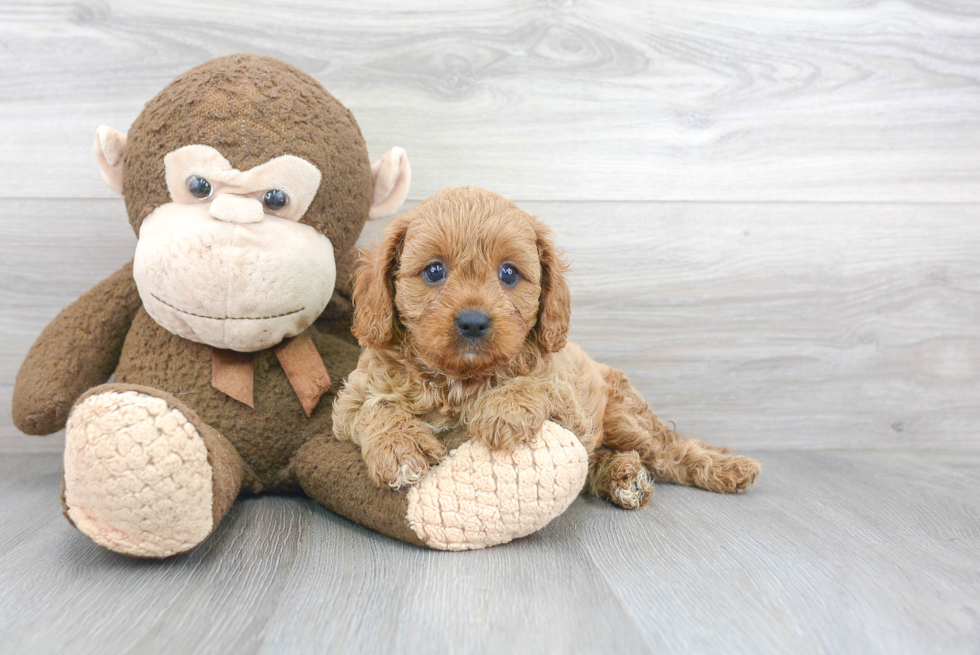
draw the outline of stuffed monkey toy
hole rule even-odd
[[[210,535],[240,493],[304,493],[352,521],[407,542],[434,548],[459,550],[499,544],[536,531],[564,510],[583,486],[587,464],[584,450],[572,434],[548,423],[533,444],[501,458],[470,444],[460,447],[408,492],[378,488],[368,477],[357,446],[332,439],[331,409],[338,387],[355,367],[360,352],[350,334],[349,274],[356,259],[354,245],[366,219],[394,214],[408,193],[411,171],[404,151],[396,147],[372,166],[355,117],[311,77],[279,60],[238,54],[214,59],[179,76],[147,104],[126,135],[105,127],[98,129],[94,151],[105,183],[124,198],[130,222],[138,237],[134,260],[67,307],[43,331],[18,372],[13,399],[14,423],[27,434],[49,434],[66,427],[62,499],[65,515],[76,528],[100,545],[128,556],[162,558],[190,550]]]

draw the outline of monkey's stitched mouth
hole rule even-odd
[[[151,296],[163,304],[180,313],[195,317],[213,320],[265,320],[288,316],[294,314],[304,311],[305,307],[274,315],[258,317],[238,317],[228,316],[220,317],[203,315],[183,310],[171,304],[152,293]]]

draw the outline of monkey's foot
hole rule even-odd
[[[588,472],[588,456],[585,448],[574,434],[548,420],[530,443],[521,443],[507,454],[490,450],[483,442],[474,440],[464,443],[437,466],[431,469],[408,493],[407,517],[412,530],[426,546],[442,550],[471,550],[504,543],[537,531],[566,510],[582,489]]]
[[[63,500],[67,517],[82,532],[98,544],[118,553],[138,557],[161,558],[187,551],[199,544],[211,533],[215,523],[213,473],[206,444],[198,429],[185,414],[162,398],[138,391],[117,389],[122,385],[107,385],[77,402],[67,422]]]
[[[529,443],[521,443],[509,454],[491,450],[481,441],[466,441],[429,470],[406,492],[380,488],[371,480],[359,446],[327,437],[311,440],[293,457],[294,470],[303,489],[327,508],[364,526],[409,543],[440,550],[471,550],[502,544],[538,531],[565,511],[582,489],[588,472],[589,458],[585,448],[574,434],[549,420]]]

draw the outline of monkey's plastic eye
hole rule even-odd
[[[187,179],[187,186],[189,191],[195,198],[204,199],[210,197],[212,190],[211,184],[204,178],[197,176],[192,176]]]
[[[430,284],[435,284],[442,280],[446,277],[444,263],[436,261],[429,264],[423,269],[422,274],[426,282]]]
[[[269,190],[263,198],[263,203],[265,207],[273,211],[277,211],[285,207],[289,201],[287,194],[281,190]]]
[[[499,278],[502,283],[507,286],[512,287],[516,284],[519,278],[519,274],[515,266],[509,263],[505,263],[501,265],[499,272]]]

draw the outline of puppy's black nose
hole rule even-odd
[[[455,322],[458,332],[465,337],[472,340],[478,339],[484,336],[491,326],[492,321],[490,317],[487,313],[480,311],[464,311],[456,317]]]

